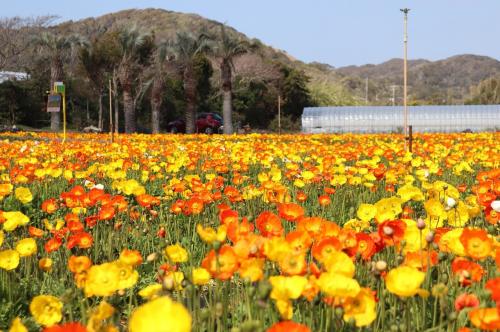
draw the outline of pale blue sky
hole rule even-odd
[[[295,57],[306,62],[315,61],[327,63],[337,67],[353,64],[379,63],[394,57],[402,57],[402,15],[398,9],[405,7],[411,8],[409,23],[409,57],[435,60],[458,54],[471,53],[500,58],[500,0],[303,0],[134,0],[64,0],[52,1],[30,0],[0,0],[1,9],[0,16],[57,14],[64,20],[83,18],[131,8],[162,8],[175,11],[195,13],[218,21],[225,22],[251,37],[259,38],[265,43],[284,50]]]

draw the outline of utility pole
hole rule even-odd
[[[405,146],[405,150],[407,150],[407,146],[408,130],[408,116],[407,93],[407,54],[408,34],[407,30],[408,14],[411,9],[406,8],[399,10],[404,13],[404,126]]]
[[[368,104],[368,91],[369,87],[368,85],[369,81],[368,76],[365,81],[365,102],[367,106]]]
[[[392,92],[392,106],[395,106],[396,102],[396,88],[399,86],[395,85],[393,85],[391,86]]]

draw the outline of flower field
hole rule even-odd
[[[120,135],[112,145],[107,135],[70,134],[65,145],[54,134],[0,134],[0,331],[196,331],[269,332],[344,331],[491,331],[500,330],[500,247],[499,226],[500,204],[500,133],[415,135],[413,154],[405,153],[402,135],[243,135],[239,136],[171,135]]]

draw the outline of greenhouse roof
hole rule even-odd
[[[302,117],[302,131],[308,133],[349,132],[400,132],[403,128],[404,110],[403,106],[339,106],[337,107],[313,107],[305,108]],[[500,126],[500,105],[434,105],[430,106],[408,106],[409,125],[412,125],[414,131],[421,132],[447,132],[472,131],[485,131],[498,130]]]

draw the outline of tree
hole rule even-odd
[[[169,44],[170,43],[164,42],[157,46],[155,51],[152,69],[153,69],[153,75],[151,85],[151,123],[152,133],[155,134],[159,133],[160,129],[160,112],[164,96],[165,96],[166,82],[165,76],[168,71],[172,69],[173,65],[173,57],[170,51]]]
[[[283,107],[283,111],[284,115],[290,115],[293,120],[297,120],[302,114],[304,107],[311,106],[312,103],[309,90],[307,86],[310,78],[301,71],[287,66],[281,66],[281,72],[283,76],[280,85],[280,92],[284,102]]]
[[[234,64],[233,59],[248,52],[251,46],[247,42],[240,39],[234,38],[227,33],[226,30],[225,25],[221,25],[220,40],[215,48],[215,53],[220,62],[219,64],[221,73],[221,81],[223,100],[222,112],[223,118],[223,130],[224,134],[232,134],[233,132],[232,116],[233,108],[232,99],[233,95],[232,88],[232,76],[234,68]]]
[[[125,133],[131,133],[136,132],[136,106],[146,90],[146,86],[143,82],[144,77],[143,73],[145,68],[149,62],[151,53],[154,45],[153,38],[151,34],[141,32],[135,27],[122,29],[118,35],[118,44],[120,49],[121,57],[117,72],[118,79],[122,88],[125,126]]]
[[[473,89],[474,93],[473,97],[465,103],[468,104],[500,104],[500,81],[496,78],[493,77],[488,79],[481,81],[478,86]]]
[[[34,34],[39,33],[41,29],[45,27],[52,22],[56,18],[53,16],[40,16],[42,17],[28,18],[16,17],[0,19],[0,70],[3,70],[7,68],[18,68],[23,65],[21,60],[23,54],[29,50],[31,43],[31,36]]]
[[[194,133],[195,131],[196,108],[197,98],[197,83],[195,65],[197,56],[206,52],[211,48],[211,42],[207,36],[203,34],[196,36],[190,33],[184,32],[178,32],[175,40],[172,45],[172,49],[174,52],[182,69],[182,73],[184,81],[184,91],[186,102],[185,120],[186,124],[186,133]]]
[[[70,50],[76,45],[82,45],[82,38],[76,35],[65,36],[59,35],[49,32],[45,32],[35,37],[34,43],[49,55],[50,66],[50,90],[52,91],[55,82],[62,81],[64,76],[64,69],[63,64],[65,59],[68,55]],[[60,112],[51,112],[51,131],[60,131]]]
[[[113,60],[107,48],[109,45],[103,37],[105,32],[105,29],[98,29],[86,46],[80,49],[79,58],[86,75],[90,81],[92,89],[97,96],[99,109],[98,116],[98,128],[102,130],[103,128],[103,97],[106,86],[106,76],[111,70],[113,64],[112,61]]]

